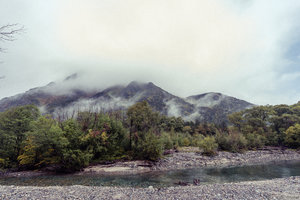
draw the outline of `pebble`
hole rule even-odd
[[[55,199],[119,199],[123,200],[130,199],[188,199],[243,199],[247,200],[254,199],[269,199],[292,200],[300,200],[300,176],[295,177],[276,179],[271,180],[235,183],[216,184],[193,186],[180,186],[156,189],[152,186],[145,188],[115,187],[105,187],[83,186],[78,185],[74,186],[55,186],[45,187],[23,186],[6,186],[0,185],[0,199]],[[246,164],[259,164],[276,161],[300,160],[300,153],[295,151],[267,150],[262,150],[258,151],[249,151],[243,154],[235,154],[227,152],[219,152],[218,156],[212,157],[206,157],[194,152],[177,152],[168,157],[162,159],[151,168],[153,170],[160,170],[181,169],[214,165],[222,167],[225,166],[234,166]]]
[[[279,161],[285,161],[300,160],[300,153],[296,151],[276,149],[270,149],[267,150],[248,151],[244,153],[233,153],[220,151],[217,156],[211,157],[204,156],[196,152],[175,152],[170,155],[173,155],[168,157],[160,160],[152,167],[152,170],[169,170],[202,167],[218,166],[221,167],[233,166],[250,165],[254,165],[258,164],[269,163]]]
[[[300,200],[300,176],[296,177],[284,178],[262,181],[254,181],[235,183],[216,184],[195,186],[183,186],[155,189],[152,185],[147,188],[113,187],[105,187],[83,186],[78,185],[74,186],[54,186],[46,187],[24,186],[0,186],[0,198],[4,200],[13,199],[82,199],[109,199],[116,200],[139,199],[147,200],[150,199],[157,199],[161,200],[168,199],[184,199],[188,200],[197,199],[216,199],[214,200],[228,199],[232,200],[243,199],[247,200],[266,199],[295,200]],[[283,192],[277,192],[281,190]]]

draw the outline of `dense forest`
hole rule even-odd
[[[217,154],[217,150],[236,152],[242,152],[249,149],[257,149],[266,146],[277,146],[298,149],[300,145],[300,102],[294,105],[259,106],[229,115],[229,124],[223,123],[219,125],[194,122],[184,122],[181,118],[167,117],[153,111],[147,102],[143,101],[135,104],[126,111],[103,112],[79,112],[68,118],[54,118],[49,115],[41,115],[38,108],[32,105],[16,107],[0,113],[0,166],[1,170],[12,169],[34,169],[50,167],[54,170],[68,172],[79,170],[92,163],[104,163],[119,160],[130,160],[141,159],[155,161],[161,157],[165,150],[178,148],[184,146],[192,146],[199,147],[199,152],[211,156]]]

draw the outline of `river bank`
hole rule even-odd
[[[75,175],[99,174],[108,175],[120,175],[144,173],[154,171],[161,171],[181,169],[187,169],[203,167],[225,167],[232,166],[255,165],[266,164],[274,162],[295,161],[300,161],[300,152],[294,150],[274,148],[267,148],[263,150],[249,151],[242,153],[235,153],[220,151],[217,156],[211,157],[204,156],[199,153],[197,148],[183,148],[178,151],[171,151],[157,162],[143,161],[122,161],[110,164],[99,164],[86,167],[81,171],[74,174]],[[53,172],[45,171],[21,171],[19,172],[12,172],[1,175],[1,176],[12,177],[37,176],[53,174]]]
[[[200,185],[193,185],[190,182],[188,186],[154,187],[151,186],[146,188],[127,187],[85,186],[80,185],[66,186],[48,186],[44,187],[32,186],[10,186],[0,185],[0,199],[123,199],[121,200],[130,199],[234,199],[273,199],[288,200],[299,199],[300,195],[300,176],[259,181],[248,181],[233,183],[208,184],[200,182]],[[209,157],[203,156],[191,148],[184,148],[177,152],[171,152],[162,159],[155,163],[142,161],[119,162],[108,165],[98,165],[87,167],[81,172],[74,175],[96,174],[95,175],[109,174],[113,175],[118,174],[135,174],[153,171],[162,171],[178,169],[184,169],[200,167],[220,167],[250,165],[263,164],[287,161],[300,161],[300,151],[287,150],[272,148],[256,151],[249,151],[242,154],[238,153],[220,152],[216,157]],[[8,177],[13,176],[21,177],[24,176],[40,176],[48,172],[32,171],[27,172],[15,172],[7,175]]]
[[[130,174],[143,173],[153,171],[160,171],[182,169],[196,168],[201,167],[221,167],[236,166],[249,165],[266,164],[274,162],[293,161],[300,161],[300,152],[293,150],[287,150],[275,148],[269,148],[262,150],[252,151],[248,151],[244,153],[232,153],[228,152],[220,151],[217,156],[211,157],[204,156],[197,152],[197,148],[184,148],[176,152],[173,151],[169,154],[155,163],[147,161],[139,161],[119,162],[107,165],[98,165],[90,166],[86,168],[81,172],[77,173],[78,175],[91,174],[110,174],[114,175],[119,174]]]
[[[53,186],[49,187],[19,186],[0,186],[0,199],[6,200],[7,199],[110,199],[115,200],[120,199],[124,200],[129,199],[215,199],[213,200],[229,199],[233,200],[238,199],[243,199],[247,200],[254,199],[295,200],[300,198],[300,176],[297,177],[292,177],[261,181],[251,181],[236,183],[215,184],[194,186],[184,186],[161,188],[155,188],[151,187],[147,188],[117,187],[102,187],[80,186],[76,185],[72,186]]]

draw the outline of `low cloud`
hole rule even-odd
[[[270,1],[252,0],[241,1],[233,0],[197,1],[170,0],[162,1],[123,0],[85,1],[75,0],[53,1],[45,3],[39,2],[33,7],[18,0],[13,0],[8,3],[0,3],[0,7],[6,9],[0,16],[8,20],[13,20],[24,25],[27,31],[26,35],[11,44],[10,52],[4,56],[3,72],[8,76],[5,85],[0,86],[0,93],[3,97],[54,81],[60,80],[72,73],[76,72],[81,75],[75,85],[81,88],[104,88],[117,84],[126,84],[133,80],[146,82],[150,81],[168,91],[181,97],[208,92],[220,92],[246,100],[256,104],[296,103],[299,99],[300,88],[295,87],[299,84],[299,68],[295,67],[299,61],[293,60],[287,54],[292,46],[298,42],[300,1],[296,0],[274,0]],[[9,13],[20,13],[17,16]]]

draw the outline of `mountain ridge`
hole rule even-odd
[[[169,116],[181,117],[187,121],[194,121],[220,123],[227,122],[227,115],[231,113],[246,109],[254,106],[254,104],[224,94],[211,92],[202,94],[194,95],[184,98],[179,97],[170,93],[151,82],[145,83],[133,81],[126,85],[116,85],[99,90],[86,90],[74,87],[66,89],[62,86],[78,77],[73,74],[65,79],[62,83],[59,84],[52,82],[45,86],[31,89],[25,92],[11,97],[7,97],[0,100],[0,111],[3,111],[11,107],[32,104],[38,106],[42,112],[52,114],[56,112],[76,110],[84,110],[92,108],[105,111],[125,109],[137,102],[143,101],[147,101],[154,110]],[[60,87],[66,91],[60,91]]]

